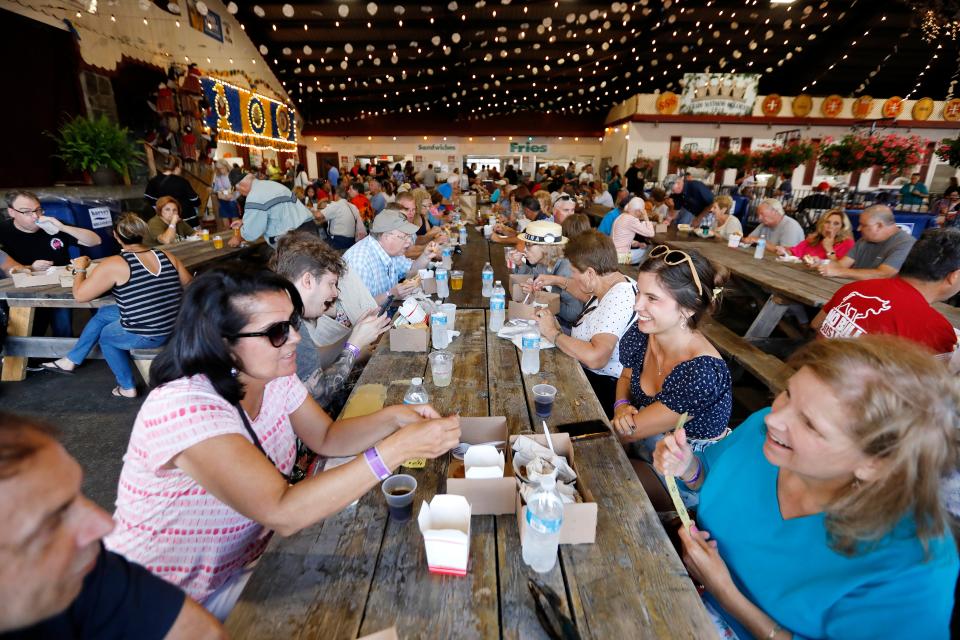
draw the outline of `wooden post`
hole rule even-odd
[[[8,336],[28,336],[32,333],[35,311],[34,307],[10,307],[8,330]],[[2,371],[0,375],[0,381],[21,381],[25,379],[27,361],[27,357],[6,356],[3,358]]]

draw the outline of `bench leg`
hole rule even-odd
[[[135,365],[142,377],[146,385],[149,386],[150,381],[149,378],[149,371],[153,360],[145,359],[137,359],[133,361]]]
[[[34,307],[11,307],[9,312],[8,331],[8,336],[28,336],[32,333],[35,311]],[[27,357],[4,356],[3,360],[2,369],[0,373],[0,381],[21,381],[26,378]]]
[[[745,338],[764,338],[769,337],[780,321],[783,317],[790,305],[781,304],[775,301],[774,296],[770,296],[765,303],[758,315],[745,334]]]

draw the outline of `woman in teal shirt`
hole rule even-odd
[[[676,476],[701,495],[697,523],[688,531],[681,528],[685,562],[692,576],[706,587],[705,602],[725,637],[782,639],[791,638],[948,638],[958,564],[957,551],[937,492],[940,479],[957,467],[960,388],[938,361],[902,339],[880,336],[815,342],[796,357],[797,372],[770,408],[754,414],[723,441],[694,456],[681,429],[658,443],[653,462],[659,472]]]

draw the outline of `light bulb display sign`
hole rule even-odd
[[[205,96],[212,107],[205,119],[206,124],[217,133],[219,141],[260,149],[273,149],[277,151],[297,151],[296,130],[292,111],[286,104],[233,85],[215,77],[201,77],[201,85]]]

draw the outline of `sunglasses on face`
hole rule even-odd
[[[649,252],[649,258],[654,259],[662,259],[667,265],[674,266],[685,262],[689,267],[692,277],[700,295],[703,295],[703,288],[694,264],[689,254],[683,251],[671,249],[666,245],[659,245]]]
[[[280,348],[288,341],[291,328],[295,330],[299,330],[301,323],[301,318],[299,314],[293,313],[288,321],[283,321],[272,324],[263,331],[259,332],[255,332],[241,333],[224,336],[227,338],[233,340],[241,338],[266,337],[274,348]]]

